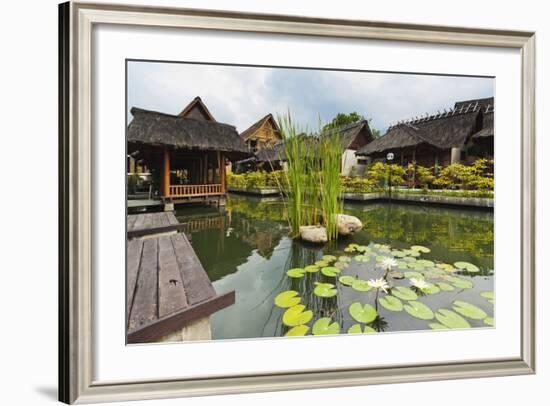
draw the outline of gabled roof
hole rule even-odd
[[[215,119],[208,109],[199,96],[196,96],[179,114],[179,116],[184,117],[188,117],[198,119],[203,118],[204,120],[211,121],[215,122]],[[196,114],[197,110],[199,113],[199,115]]]
[[[133,118],[128,127],[127,136],[128,142],[156,145],[165,145],[177,148],[200,150],[212,150],[226,152],[237,158],[243,158],[250,155],[249,150],[237,132],[234,126],[227,124],[167,114],[133,107],[131,111]]]
[[[494,107],[494,97],[490,97],[488,98],[474,99],[462,101],[455,102],[454,109],[468,108],[466,107],[470,106],[472,108],[477,105],[478,106],[484,111],[487,107],[487,106],[491,106]]]
[[[279,127],[271,112],[253,124],[248,128],[239,134],[243,140],[246,140],[255,134],[264,124],[264,123],[269,122],[273,129],[274,129],[275,133],[280,140],[281,136]]]
[[[360,120],[360,121],[341,126],[335,130],[338,131],[342,141],[342,145],[344,149],[352,149],[357,150],[359,149],[373,140],[373,138],[371,130],[367,120]],[[329,131],[325,131],[325,134],[331,132]]]
[[[494,136],[494,110],[483,114],[482,123],[482,129],[475,134],[471,137],[476,139],[481,138],[486,138]]]

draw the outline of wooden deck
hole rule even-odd
[[[181,225],[170,211],[161,213],[147,213],[128,216],[128,232],[140,233],[149,238],[139,239],[129,239],[127,247],[127,343],[141,343],[155,341],[184,327],[191,322],[208,316],[217,311],[235,303],[235,291],[218,295],[187,238],[182,232],[171,235],[157,235],[168,229],[174,230]]]

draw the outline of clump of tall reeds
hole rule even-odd
[[[325,131],[320,131],[315,135],[308,135],[307,131],[297,126],[292,120],[290,114],[278,117],[279,126],[283,137],[286,157],[288,167],[283,178],[284,184],[278,185],[284,198],[289,223],[293,237],[299,236],[299,227],[305,225],[322,225],[326,227],[328,239],[333,240],[337,235],[337,215],[341,210],[342,206],[340,198],[341,190],[340,174],[342,162],[342,146],[340,135],[336,129]]]

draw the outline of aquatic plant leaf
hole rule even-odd
[[[433,284],[429,284],[428,286],[421,289],[423,292],[431,295],[439,293],[441,290],[437,285]]]
[[[404,305],[404,310],[412,316],[419,319],[426,320],[430,320],[434,318],[434,314],[432,310],[428,306],[423,303],[416,301],[410,301]]]
[[[408,301],[415,300],[419,297],[418,296],[412,289],[406,287],[398,286],[392,288],[391,293],[394,296],[402,300]]]
[[[455,271],[455,269],[452,265],[445,263],[437,263],[436,266],[437,267],[441,269],[442,269],[447,272],[451,272]]]
[[[403,305],[401,301],[397,298],[393,296],[389,295],[385,295],[387,296],[380,297],[378,300],[381,306],[388,310],[396,312],[404,310],[403,309]]]
[[[408,262],[407,262],[403,260],[398,260],[397,263],[398,268],[403,270],[408,268]]]
[[[363,323],[369,323],[376,319],[377,315],[377,311],[372,305],[368,304],[363,305],[359,302],[355,302],[350,305],[348,309],[350,314],[352,318],[358,322]]]
[[[342,262],[338,261],[334,263],[334,266],[339,269],[341,269],[341,270],[349,267],[349,264],[346,262]]]
[[[488,299],[494,299],[494,292],[492,291],[482,291],[480,294],[481,297]]]
[[[373,328],[369,326],[365,326],[363,330],[362,329],[360,324],[354,324],[348,329],[347,333],[350,334],[366,334],[373,333],[377,332]]]
[[[449,328],[442,324],[438,323],[429,323],[429,327],[434,330],[445,330],[449,329]]]
[[[390,271],[387,275],[394,279],[404,279],[405,277],[403,272],[397,271]]]
[[[488,301],[490,304],[494,304],[495,303],[494,299],[488,299]]]
[[[354,290],[362,292],[366,292],[372,289],[372,288],[368,283],[367,281],[359,279],[357,279],[353,281],[351,286]]]
[[[402,260],[408,263],[412,262],[416,262],[416,258],[415,258],[411,256],[405,256],[407,257],[403,257]]]
[[[416,264],[419,264],[425,267],[434,267],[435,265],[436,264],[432,261],[424,259],[421,259],[416,261]]]
[[[487,317],[487,313],[478,307],[469,303],[458,300],[453,302],[453,310],[462,315],[469,318],[477,320],[482,320]]]
[[[492,327],[493,325],[494,327],[494,318],[492,317],[487,317],[483,320],[484,324],[485,324]]]
[[[310,328],[309,326],[305,325],[300,325],[293,327],[289,330],[287,332],[284,336],[305,336],[309,330]]]
[[[436,312],[435,316],[438,321],[450,329],[454,329],[469,328],[471,327],[468,321],[458,314],[450,310],[446,309],[440,309]]]
[[[337,293],[337,289],[335,289],[335,285],[334,285],[330,283],[316,283],[316,287],[314,289],[313,293],[318,296],[321,297],[332,297],[336,295]]]
[[[420,256],[422,254],[418,251],[412,250],[403,250],[404,253],[409,257],[415,257],[415,258]]]
[[[356,248],[357,251],[360,252],[364,253],[371,250],[370,249],[368,246],[362,245],[358,245]]]
[[[320,268],[318,266],[314,265],[309,265],[305,267],[304,270],[309,273],[313,273],[318,272]]]
[[[280,293],[275,297],[274,301],[276,306],[283,308],[288,308],[296,305],[300,303],[301,299],[297,291],[292,290],[288,290]]]
[[[322,255],[322,260],[331,263],[329,262],[333,262],[336,261],[336,257],[333,255],[324,255],[323,257]]]
[[[340,332],[340,327],[339,323],[335,322],[331,323],[332,319],[329,317],[319,318],[312,326],[312,331],[313,335],[318,335],[339,334]]]
[[[480,272],[480,269],[475,265],[468,262],[462,261],[458,261],[460,262],[455,262],[454,265],[456,268],[464,270],[471,273],[475,273]]]
[[[328,266],[330,264],[326,261],[322,260],[319,260],[314,263],[314,264],[319,267],[321,268],[324,267]]]
[[[287,326],[292,327],[300,325],[305,324],[310,321],[313,317],[313,311],[309,310],[304,311],[306,306],[299,304],[287,309],[283,314],[282,321]]]
[[[370,256],[368,255],[358,255],[354,257],[355,260],[359,262],[368,262],[370,260]]]
[[[299,278],[303,277],[306,271],[302,268],[292,268],[287,271],[287,275],[290,277],[295,278]]]
[[[355,252],[355,248],[346,247],[345,249],[344,247],[344,252],[351,253]]]
[[[394,250],[390,252],[394,257],[399,258],[405,257],[406,255],[403,251],[395,250]]]
[[[423,271],[425,270],[425,266],[422,265],[417,262],[410,262],[412,263],[408,263],[408,268],[412,269],[416,271]]]
[[[324,267],[321,269],[321,273],[326,276],[330,277],[334,277],[339,273],[342,271],[339,268],[335,267]]]
[[[454,286],[457,288],[462,289],[469,289],[473,288],[473,282],[454,276],[449,276],[445,279],[448,280]]]
[[[414,245],[410,247],[411,250],[423,253],[428,253],[432,251],[428,248],[424,246],[418,245]]]
[[[453,291],[455,288],[453,286],[447,283],[442,282],[438,282],[437,285],[442,291],[448,291],[446,292]]]
[[[414,271],[407,271],[403,273],[405,277],[408,278],[424,279],[424,275],[422,273]]]
[[[357,278],[348,275],[344,275],[339,277],[339,282],[347,286],[351,286],[356,279]]]
[[[351,260],[352,259],[348,256],[339,256],[338,259],[339,262],[350,262]]]

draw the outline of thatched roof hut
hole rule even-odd
[[[335,128],[335,131],[338,132],[342,142],[342,146],[344,150],[348,149],[357,150],[359,149],[373,140],[373,136],[367,120],[362,120]],[[324,133],[329,136],[332,132],[329,130]]]
[[[133,118],[128,127],[127,140],[130,143],[152,145],[164,145],[179,149],[206,151],[217,151],[224,152],[232,159],[241,159],[251,155],[249,150],[236,130],[234,126],[222,123],[187,117],[177,116],[133,107],[131,111]]]
[[[279,127],[271,112],[260,119],[245,130],[240,134],[241,138],[245,141],[249,139],[257,136],[263,129],[266,133],[266,138],[274,138],[280,140],[281,136]]]
[[[474,136],[478,137],[492,135],[493,131],[492,113],[494,109],[493,98],[457,102],[453,109],[424,117],[401,122],[388,128],[386,134],[361,148],[356,155],[369,156],[381,156],[387,152],[394,150],[400,150],[422,146],[444,151],[454,148],[461,148]],[[479,134],[483,125],[485,129],[484,133]]]

